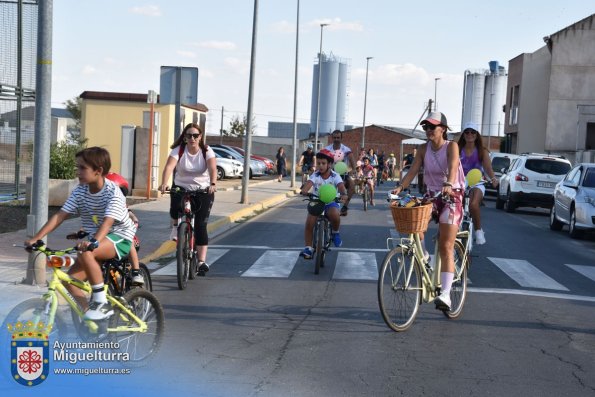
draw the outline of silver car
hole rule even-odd
[[[595,230],[595,163],[579,163],[567,173],[563,180],[556,185],[554,192],[554,204],[550,211],[550,228],[557,231],[562,229],[563,225],[569,225],[569,233],[572,238],[580,238],[582,234],[585,230]]]
[[[243,164],[239,161],[221,156],[221,155],[216,153],[217,173],[217,181],[227,177],[241,177],[243,173]]]

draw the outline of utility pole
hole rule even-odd
[[[223,134],[224,128],[223,130],[224,110],[224,106],[222,106],[221,115],[220,135],[220,144],[223,144]]]
[[[297,0],[296,32],[296,40],[295,61],[294,84],[294,97],[293,120],[293,134],[292,157],[292,166],[290,187],[294,188],[296,183],[297,153],[297,100],[298,78],[298,72],[299,38],[299,22],[300,0]]]
[[[322,53],[322,48],[323,30],[324,26],[328,26],[328,23],[321,23],[320,25],[321,29],[320,42],[319,56],[318,71],[318,80],[317,101],[316,124],[314,147],[314,152],[317,153],[318,149],[319,126],[320,118],[320,106],[321,82],[322,62],[323,58]]]
[[[365,148],[365,138],[366,118],[366,114],[367,94],[368,80],[369,60],[374,58],[372,57],[367,57],[366,60],[366,69],[365,90],[364,101],[363,122],[362,130],[361,143],[361,148]]]
[[[27,233],[31,238],[45,224],[48,218],[48,196],[51,123],[51,98],[52,32],[53,0],[39,1],[38,18],[36,85],[35,130],[34,155],[30,214],[27,219]],[[46,285],[46,268],[43,256],[30,253],[25,283],[29,284]]]
[[[245,144],[244,168],[242,186],[241,203],[246,204],[249,202],[248,197],[248,189],[250,169],[252,124],[253,112],[253,100],[255,65],[256,54],[257,32],[258,0],[254,0],[253,30],[252,35],[252,42],[251,57],[249,81],[248,106],[247,113],[246,137]]]

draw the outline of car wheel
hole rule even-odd
[[[502,210],[504,207],[504,200],[501,199],[499,193],[500,192],[497,192],[496,203],[495,202],[496,209]]]
[[[221,180],[221,179],[225,178],[225,173],[222,167],[217,167],[217,180]]]
[[[506,200],[504,204],[506,212],[513,213],[516,209],[516,205],[512,200],[510,189],[507,193],[507,195]]]
[[[558,220],[557,220],[555,212],[555,205],[552,205],[551,209],[550,210],[550,229],[554,231],[559,231],[563,228],[563,223]]]
[[[570,211],[569,232],[570,237],[574,239],[577,239],[582,237],[582,233],[580,230],[576,229],[576,215],[574,206],[572,206]]]

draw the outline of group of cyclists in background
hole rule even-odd
[[[340,234],[340,216],[347,216],[352,196],[365,184],[369,184],[373,206],[374,187],[388,180],[400,179],[393,193],[397,194],[410,185],[423,168],[424,183],[430,191],[440,191],[454,198],[452,204],[436,209],[440,214],[440,223],[446,225],[441,235],[443,250],[444,291],[448,291],[450,268],[452,264],[452,242],[461,218],[461,191],[465,186],[465,174],[477,167],[495,184],[497,183],[477,126],[472,124],[466,125],[457,144],[450,145],[446,137],[448,126],[445,115],[433,111],[421,124],[428,137],[428,143],[420,146],[420,150],[407,155],[399,165],[394,154],[375,153],[373,149],[361,150],[357,158],[349,147],[342,143],[343,134],[339,129],[332,132],[332,143],[315,154],[312,144],[302,153],[299,162],[303,174],[301,194],[317,193],[322,185],[333,184],[337,191],[337,199],[324,206],[332,227],[332,241],[337,248],[343,244]],[[133,278],[143,283],[138,274],[138,258],[133,247],[138,221],[126,206],[127,183],[110,172],[111,163],[108,152],[104,148],[92,147],[76,153],[77,175],[80,183],[59,212],[51,218],[25,245],[31,245],[55,229],[71,214],[80,213],[84,230],[91,233],[91,239],[78,244],[79,253],[76,263],[70,270],[71,275],[90,281],[93,291],[90,304],[81,301],[82,307],[88,307],[87,318],[100,319],[113,314],[107,304],[98,262],[115,257],[119,258],[132,254]],[[205,143],[203,131],[197,124],[192,123],[187,125],[174,144],[163,172],[160,191],[167,191],[173,174],[173,185],[188,190],[203,189],[206,193],[192,206],[197,218],[195,246],[202,275],[209,269],[206,259],[208,240],[206,228],[216,189],[216,165],[214,153]],[[471,194],[470,211],[474,219],[477,245],[485,243],[485,235],[481,226],[479,207],[484,193],[480,184]],[[307,259],[312,259],[312,229],[315,216],[309,213],[305,226],[305,247],[300,255]],[[172,194],[170,208],[172,231],[171,239],[175,239],[176,215],[180,205],[180,197]],[[351,170],[340,175],[332,169],[337,162],[344,162]],[[448,296],[438,297],[440,306],[450,306]],[[408,168],[410,172],[403,177],[402,172]]]

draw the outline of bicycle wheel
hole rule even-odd
[[[188,223],[183,222],[178,226],[177,247],[177,252],[176,256],[177,264],[177,277],[178,287],[182,290],[186,288],[189,274],[192,247],[190,247],[191,236],[190,235],[192,232]]]
[[[467,261],[463,262],[465,250],[461,242],[455,241],[454,254],[455,273],[450,293],[451,303],[451,311],[443,311],[445,316],[451,319],[455,319],[461,316],[466,297],[467,287]]]
[[[190,261],[189,272],[189,279],[192,280],[196,278],[198,270],[198,260],[197,256],[193,253],[192,253]]]
[[[378,299],[380,311],[385,322],[391,329],[398,332],[407,330],[413,323],[418,311],[421,302],[422,286],[421,272],[418,264],[413,256],[404,254],[402,247],[397,247],[390,251],[386,256],[383,261],[378,282]]]
[[[112,342],[117,342],[117,351],[124,353],[128,353],[129,360],[124,363],[125,365],[136,366],[144,366],[154,355],[158,350],[162,342],[164,333],[164,313],[162,307],[156,296],[144,289],[136,288],[127,293],[124,297],[127,308],[148,325],[146,332],[140,332],[132,330],[113,331],[109,331],[110,338]],[[114,314],[110,319],[109,329],[120,327],[135,329],[139,325],[118,307],[114,306]]]
[[[49,310],[46,310],[48,301],[42,298],[32,298],[22,302],[13,308],[7,315],[2,324],[2,328],[3,332],[7,331],[8,324],[15,326],[17,322],[24,324],[30,321],[34,324],[39,324],[41,321],[46,327],[51,324],[52,326],[51,330],[49,334],[50,340],[57,341],[64,341],[68,332],[66,324],[59,314],[60,313],[56,313],[52,323],[49,314]]]
[[[151,292],[152,290],[152,281],[149,270],[145,264],[141,262],[139,265],[139,271],[144,280],[144,288],[149,291]]]
[[[325,249],[324,244],[325,244],[325,240],[324,236],[325,232],[324,223],[322,222],[317,222],[317,225],[315,229],[315,235],[316,243],[314,247],[316,256],[315,261],[315,274],[319,274],[320,268],[324,266]]]
[[[368,206],[368,202],[369,190],[367,186],[364,187],[363,196],[363,201],[364,211],[367,211]]]

